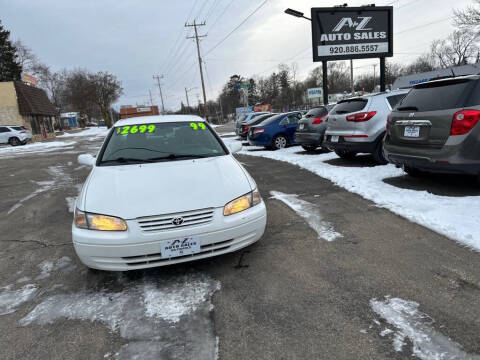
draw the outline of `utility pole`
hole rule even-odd
[[[350,74],[351,90],[352,96],[353,96],[355,92],[354,87],[353,69],[353,61],[354,60],[350,59]]]
[[[374,83],[373,92],[375,92],[376,82],[376,68],[377,64],[373,64],[374,72],[373,81]]]
[[[163,79],[163,75],[153,75],[153,78],[157,80],[157,82],[159,90],[161,100],[162,110],[162,116],[165,112],[163,97],[161,86],[161,84],[160,80]]]
[[[151,106],[153,106],[153,103],[151,91],[149,88],[149,94]]]
[[[206,35],[203,35],[199,36],[197,31],[197,27],[200,26],[205,26],[205,22],[199,24],[198,25],[194,19],[193,24],[191,24],[185,23],[185,27],[193,27],[195,35],[191,37],[187,37],[187,39],[194,39],[196,40],[197,52],[199,64],[200,74],[201,78],[203,95],[204,105],[204,116],[206,121],[208,122],[208,109],[206,95],[202,65],[202,60],[200,52],[199,42],[199,38],[206,37]]]
[[[188,90],[185,86],[185,91],[187,104],[188,108],[190,107],[189,103],[188,94]]]

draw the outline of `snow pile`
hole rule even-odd
[[[330,242],[342,237],[343,235],[335,231],[333,225],[329,222],[323,220],[318,207],[308,202],[298,198],[298,195],[292,194],[287,194],[276,191],[271,191],[272,198],[279,200],[283,202],[302,217],[303,217],[312,229],[317,232],[318,238],[322,238]]]
[[[37,142],[30,144],[19,146],[11,147],[13,146],[4,146],[0,147],[0,156],[4,157],[8,157],[20,155],[26,155],[34,153],[42,153],[54,151],[60,148],[73,149],[73,145],[77,143],[74,141],[49,141],[47,142]]]
[[[17,290],[12,290],[12,285],[9,285],[0,289],[0,315],[4,315],[15,312],[17,308],[24,303],[31,300],[34,297],[38,290],[36,286],[32,284],[28,284]]]
[[[408,301],[398,298],[391,298],[387,296],[383,302],[375,299],[370,301],[371,308],[376,313],[397,329],[393,338],[393,344],[396,351],[402,352],[406,337],[413,343],[412,350],[413,354],[421,359],[427,360],[456,359],[464,359],[479,360],[480,356],[468,354],[462,350],[461,346],[437,331],[433,327],[434,320],[427,315],[418,310],[419,304],[412,301]],[[380,335],[384,336],[388,335],[392,331],[383,330]]]
[[[34,323],[42,325],[54,323],[57,319],[64,319],[102,322],[113,331],[117,331],[127,342],[116,355],[116,359],[127,359],[138,358],[145,359],[172,358],[172,354],[176,354],[173,358],[214,358],[216,351],[216,340],[210,315],[212,307],[211,297],[220,287],[220,283],[204,275],[192,274],[160,279],[156,276],[147,277],[143,283],[133,285],[116,292],[104,289],[96,292],[86,290],[68,294],[53,295],[41,300],[35,308],[19,321],[23,327]],[[192,332],[192,329],[201,330]]]
[[[315,155],[306,155],[297,146],[277,151],[263,151],[255,147],[248,147],[238,153],[245,155],[263,157],[287,162],[299,166],[333,182],[333,183],[376,203],[378,206],[386,208],[399,215],[411,221],[424,226],[453,239],[480,252],[480,227],[477,223],[477,218],[480,213],[480,196],[456,197],[441,196],[422,191],[403,189],[387,184],[382,180],[393,177],[404,176],[404,172],[392,165],[369,167],[347,167],[331,165],[325,162],[337,158],[336,154],[332,153]]]
[[[105,137],[108,133],[109,129],[106,127],[90,127],[78,132],[70,133],[65,133],[61,135],[58,135],[57,138],[61,138],[80,137]]]

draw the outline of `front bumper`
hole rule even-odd
[[[296,132],[295,135],[295,143],[299,145],[322,145],[323,139],[323,134],[315,132],[314,133],[304,132]]]
[[[224,217],[221,208],[216,209],[214,221],[209,224],[168,231],[161,231],[145,234],[136,225],[136,220],[127,220],[128,230],[124,232],[105,232],[80,229],[72,225],[72,235],[75,251],[82,262],[88,267],[102,270],[117,271],[124,271],[169,265],[191,261],[233,252],[254,243],[262,237],[266,224],[266,210],[264,202],[240,213]],[[170,240],[191,236],[198,236],[200,240],[200,253],[171,258],[162,257],[160,243],[164,240]]]

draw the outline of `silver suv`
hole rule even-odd
[[[371,153],[377,163],[382,164],[388,163],[383,154],[383,145],[382,141],[385,135],[387,118],[391,111],[405,96],[409,90],[395,90],[397,91],[386,92],[348,99],[341,101],[329,112],[327,129],[325,133],[324,146],[334,151],[339,157],[347,159],[351,159],[358,153]]]
[[[24,127],[23,126],[11,125],[4,126],[0,125],[0,144],[9,144],[13,146],[23,145],[32,140],[32,136],[31,132]]]

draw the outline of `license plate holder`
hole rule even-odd
[[[186,237],[170,240],[165,240],[160,242],[160,250],[163,258],[173,258],[181,256],[188,255],[196,254],[200,252],[200,241],[199,237],[195,236]]]
[[[420,126],[405,126],[404,131],[404,137],[420,137]]]
[[[331,142],[338,142],[339,140],[339,136],[334,135],[336,136],[331,136]]]
[[[299,124],[299,130],[303,130],[305,126],[305,124]]]

